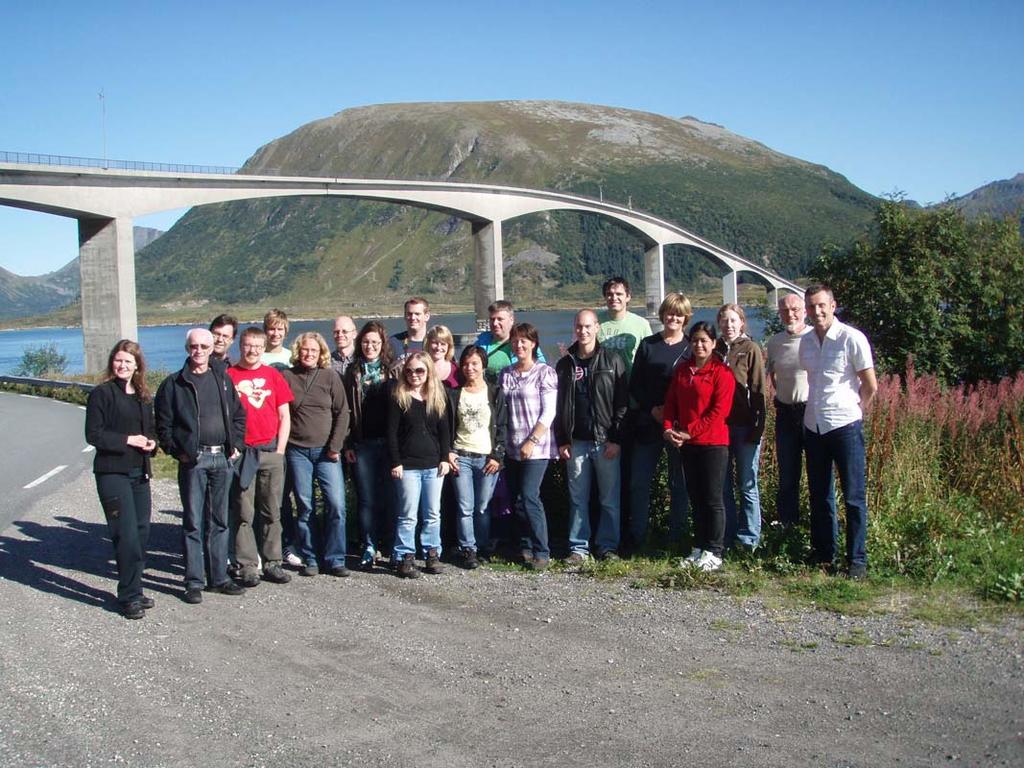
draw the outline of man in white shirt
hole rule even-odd
[[[788,294],[778,301],[778,315],[785,329],[766,340],[767,370],[774,390],[775,422],[775,444],[778,467],[778,484],[776,496],[777,519],[787,529],[799,523],[800,513],[799,504],[800,478],[806,446],[804,436],[803,420],[808,396],[807,373],[800,367],[799,350],[802,337],[813,331],[805,322],[806,310],[803,298],[796,294]]]
[[[862,425],[863,409],[868,407],[877,392],[877,384],[870,345],[862,332],[837,320],[834,315],[836,304],[831,287],[815,283],[805,290],[805,306],[814,330],[801,338],[799,353],[800,366],[808,373],[808,398],[804,418],[811,516],[811,540],[814,556],[818,563],[831,568],[837,555],[838,521],[834,498],[829,498],[833,465],[838,469],[846,508],[846,544],[848,576],[854,580],[866,577],[866,543],[867,519],[865,450]]]

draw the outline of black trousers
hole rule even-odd
[[[728,446],[716,446],[694,445],[686,443],[680,451],[687,490],[693,511],[695,536],[693,546],[721,557],[724,548],[725,518],[723,491],[729,455]]]
[[[151,518],[151,494],[149,481],[140,468],[129,474],[104,473],[95,475],[98,494],[107,522],[114,549],[118,572],[117,599],[124,605],[142,598],[142,577],[145,565]]]

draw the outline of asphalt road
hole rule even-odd
[[[0,531],[19,518],[36,502],[77,477],[82,471],[91,467],[93,452],[84,439],[84,407],[50,399],[0,392],[0,437],[5,445],[4,458],[0,465]]]

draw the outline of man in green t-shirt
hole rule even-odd
[[[599,325],[598,340],[604,348],[614,351],[621,356],[625,364],[627,377],[631,371],[634,356],[641,340],[653,333],[648,321],[639,315],[628,311],[628,305],[631,298],[629,283],[624,277],[618,276],[609,279],[602,285],[602,292],[606,302],[607,309],[599,314]]]

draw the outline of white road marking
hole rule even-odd
[[[81,453],[87,453],[91,452],[95,450],[94,446],[90,445],[87,445],[86,447],[82,449]]]
[[[33,399],[42,399],[41,397],[27,394],[20,394],[21,398],[22,397]]]
[[[24,486],[23,489],[30,489],[42,483],[67,468],[67,465],[58,465],[58,466],[31,482]]]

